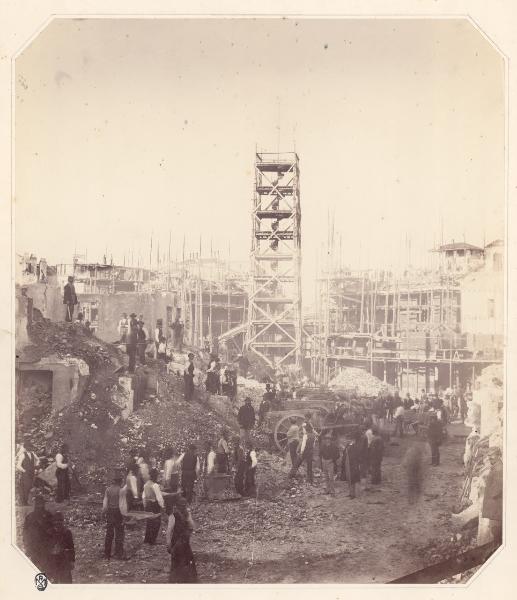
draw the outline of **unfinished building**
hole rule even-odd
[[[463,317],[466,282],[471,281],[474,273],[485,273],[485,263],[475,246],[450,244],[439,248],[441,261],[439,270],[408,270],[401,277],[385,271],[355,273],[342,271],[329,270],[319,277],[316,314],[310,364],[312,378],[325,384],[345,366],[354,366],[364,368],[382,380],[413,394],[422,389],[431,390],[438,387],[451,387],[472,381],[482,368],[502,360],[502,346],[490,343],[482,352],[472,345],[468,324]],[[499,273],[498,283],[502,285],[502,278]]]

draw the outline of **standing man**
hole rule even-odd
[[[290,416],[290,426],[286,434],[287,438],[287,448],[289,452],[291,461],[291,467],[294,469],[297,458],[297,452],[300,442],[300,428],[297,422],[297,418],[294,416]]]
[[[106,516],[106,532],[104,550],[104,557],[109,560],[111,557],[111,552],[113,540],[115,538],[115,550],[114,557],[119,559],[124,560],[124,518],[127,514],[127,491],[125,487],[121,487],[122,481],[120,474],[116,473],[112,480],[112,484],[106,488],[103,503],[102,514]]]
[[[189,352],[188,357],[188,363],[185,369],[184,374],[184,378],[185,390],[184,394],[185,396],[185,400],[190,401],[194,398],[194,374],[195,370],[194,361],[194,354]]]
[[[144,510],[156,514],[156,517],[148,518],[146,522],[146,528],[144,542],[151,545],[155,544],[160,529],[161,521],[161,509],[165,507],[164,501],[159,484],[157,483],[158,471],[154,467],[150,472],[150,477],[144,485],[142,496]]]
[[[404,418],[405,410],[403,405],[399,404],[396,408],[394,413],[395,427],[395,431],[394,435],[398,434],[401,439],[403,436]]]
[[[250,442],[250,430],[254,427],[255,423],[255,413],[254,409],[252,405],[251,398],[246,397],[243,405],[239,409],[237,418],[240,428],[240,435],[243,442]]]
[[[16,463],[16,470],[20,475],[20,484],[19,493],[21,505],[26,507],[29,503],[29,497],[30,491],[34,485],[34,481],[36,470],[40,463],[39,459],[33,450],[32,444],[29,440],[25,440],[21,446],[18,453]]]
[[[259,406],[259,413],[258,426],[260,427],[264,422],[265,418],[267,414],[271,409],[271,402],[272,394],[270,390],[270,385],[266,383],[266,390],[264,394],[261,402]]]
[[[183,344],[184,326],[181,316],[177,315],[175,320],[172,325],[173,337],[173,343],[174,347],[178,352],[182,351]]]
[[[182,456],[181,465],[182,469],[181,480],[181,484],[183,495],[186,499],[188,503],[192,502],[194,491],[194,485],[199,476],[201,471],[199,458],[197,455],[197,449],[195,444],[189,444],[186,452]]]
[[[371,483],[374,485],[381,483],[381,466],[383,458],[384,448],[384,442],[377,429],[378,428],[372,428],[372,432],[373,436],[369,445],[368,453],[369,457],[369,463],[371,478]]]
[[[339,452],[330,435],[325,435],[322,440],[323,442],[320,449],[320,456],[322,464],[322,469],[325,477],[326,489],[326,493],[333,496],[335,495],[334,481],[335,473],[334,466],[335,468],[335,463],[339,457]]]
[[[127,313],[123,313],[120,320],[119,321],[118,327],[118,331],[120,338],[120,343],[126,344],[127,338],[129,327],[129,322],[128,318]]]
[[[431,451],[431,462],[432,466],[438,466],[440,463],[440,456],[439,447],[443,439],[443,427],[441,422],[437,418],[436,414],[431,414],[429,422],[427,436]]]
[[[50,539],[52,534],[52,514],[45,509],[45,501],[43,496],[36,496],[34,503],[34,510],[25,517],[23,528],[23,542],[26,554],[41,572],[45,573],[49,564],[49,556],[48,552]]]
[[[459,401],[459,406],[460,416],[462,423],[463,425],[464,423],[468,413],[468,409],[467,402],[464,392],[460,392]]]
[[[67,444],[63,444],[60,449],[55,458],[56,464],[56,477],[57,481],[56,500],[57,503],[61,503],[65,500],[69,501],[70,497],[70,468],[74,468],[70,463],[68,454],[69,448]]]
[[[234,482],[235,490],[239,495],[244,496],[245,492],[245,483],[246,469],[245,452],[243,447],[241,438],[237,437],[234,438],[233,457],[233,464],[235,468]]]
[[[229,438],[229,432],[224,426],[221,431],[221,435],[219,439],[217,444],[215,461],[217,473],[221,473],[228,474],[230,470],[229,465],[230,449],[228,444]]]
[[[298,457],[289,474],[289,478],[294,478],[299,468],[304,461],[306,462],[307,472],[307,480],[311,485],[313,482],[313,456],[315,440],[316,439],[314,429],[308,418],[307,420],[302,426],[302,437],[298,452]]]
[[[138,337],[138,325],[135,313],[131,313],[130,318],[128,336],[127,334],[126,353],[128,354],[129,360],[128,370],[130,373],[134,373],[136,364],[136,360]]]
[[[361,431],[357,430],[354,435],[354,438],[352,443],[346,445],[343,452],[341,468],[342,472],[342,479],[348,481],[349,487],[349,497],[353,500],[356,496],[356,485],[360,483],[361,475],[361,455],[364,450],[364,437]]]
[[[210,493],[212,489],[212,483],[215,472],[216,454],[212,440],[208,440],[205,444],[205,453],[204,453],[202,470],[203,478],[203,489],[204,497],[209,500],[210,498]]]
[[[64,290],[63,303],[66,307],[65,320],[68,322],[73,322],[73,318],[74,308],[78,303],[77,295],[76,295],[73,276],[68,276],[68,283],[64,286]]]
[[[198,579],[194,556],[190,544],[190,537],[194,529],[194,523],[185,498],[179,497],[175,502],[174,508],[171,501],[168,501],[168,524],[166,534],[166,540],[167,550],[171,556],[171,563],[169,577],[169,583],[197,583]]]
[[[421,444],[417,443],[409,447],[404,458],[403,463],[406,472],[408,489],[408,501],[411,505],[417,502],[422,492],[423,468],[423,454]]]
[[[137,351],[138,357],[140,364],[145,365],[146,361],[145,354],[147,346],[147,333],[145,329],[143,320],[139,320],[137,324]]]
[[[256,468],[258,463],[256,451],[251,441],[247,441],[244,456],[245,467],[244,488],[244,496],[254,496],[256,493],[256,482],[255,484]]]
[[[156,359],[158,356],[158,351],[159,345],[161,341],[161,338],[164,337],[163,332],[163,320],[161,319],[157,319],[154,334],[154,358]]]
[[[74,567],[75,559],[75,551],[72,533],[64,524],[64,518],[62,512],[56,512],[52,517],[52,522],[53,528],[50,543],[49,568],[47,574],[52,583],[72,583],[72,571]]]

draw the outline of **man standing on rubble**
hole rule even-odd
[[[57,511],[52,517],[52,534],[50,540],[49,565],[47,575],[52,583],[72,583],[72,572],[75,562],[75,551],[72,533],[65,525],[63,513]]]
[[[373,436],[369,445],[368,452],[368,457],[372,485],[377,485],[381,483],[381,468],[384,451],[384,442],[377,428],[373,426],[372,431]]]
[[[45,501],[43,496],[36,496],[34,503],[34,510],[25,517],[23,528],[23,541],[26,554],[37,567],[43,573],[47,570],[49,562],[49,543],[52,533],[52,514],[45,509]]]
[[[70,464],[69,455],[68,457],[69,448],[67,444],[62,444],[60,449],[55,458],[56,464],[56,477],[57,481],[56,500],[57,503],[61,503],[65,500],[69,501],[70,497],[70,468],[74,468]]]
[[[250,441],[250,430],[254,427],[255,423],[255,413],[254,409],[252,405],[251,398],[246,397],[243,405],[239,409],[237,418],[240,428],[240,435],[243,442],[247,442]]]
[[[182,455],[181,466],[182,470],[181,475],[181,484],[183,495],[186,499],[188,503],[192,502],[194,491],[194,485],[201,472],[201,467],[195,444],[189,444],[187,451]]]
[[[261,402],[259,406],[259,413],[258,426],[260,427],[263,423],[267,414],[271,409],[271,404],[272,394],[270,388],[270,384],[266,384],[266,390],[264,394]]]
[[[27,439],[25,439],[18,453],[16,463],[16,469],[17,473],[20,473],[20,487],[19,492],[21,504],[26,507],[29,503],[29,497],[30,491],[34,485],[34,481],[36,470],[40,463],[39,459],[33,450],[32,443]]]
[[[194,393],[194,374],[195,370],[194,361],[194,354],[189,352],[188,357],[188,363],[184,371],[185,400],[190,401],[193,399]]]
[[[294,468],[297,458],[297,452],[300,442],[300,428],[298,424],[296,416],[290,416],[290,425],[288,429],[286,434],[287,440],[287,446],[290,456],[291,462],[291,466]]]
[[[127,338],[126,351],[128,355],[129,359],[129,364],[128,369],[130,373],[134,373],[136,364],[136,360],[138,337],[138,325],[135,313],[131,313],[130,318],[129,326],[129,330]]]
[[[323,438],[323,442],[320,449],[320,456],[322,464],[322,469],[325,477],[326,489],[326,493],[333,496],[335,495],[334,479],[335,477],[335,464],[339,456],[339,451],[331,436],[326,434]]]
[[[143,320],[139,320],[137,323],[137,349],[138,359],[141,365],[145,365],[146,361],[146,351],[148,340],[148,334],[144,326]]]
[[[63,303],[66,307],[65,319],[68,323],[73,321],[74,306],[78,304],[78,301],[75,289],[73,276],[68,276],[68,283],[64,286],[64,290]]]
[[[112,484],[106,488],[103,503],[102,514],[106,516],[106,532],[104,550],[104,557],[109,560],[111,558],[111,554],[113,539],[115,539],[115,550],[114,557],[123,560],[124,558],[124,518],[127,514],[127,488],[121,487],[122,481],[122,477],[117,472],[112,479]]]
[[[313,455],[315,442],[316,438],[313,426],[310,421],[311,416],[309,412],[306,416],[306,420],[302,426],[302,437],[298,452],[298,457],[289,474],[289,478],[294,478],[299,468],[304,461],[306,462],[307,472],[307,481],[311,484],[313,484]]]

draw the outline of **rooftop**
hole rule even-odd
[[[453,242],[453,243],[446,244],[439,247],[438,250],[440,252],[450,251],[463,250],[475,250],[481,252],[484,250],[477,246],[468,243],[462,242],[457,243]]]

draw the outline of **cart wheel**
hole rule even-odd
[[[291,424],[290,418],[292,417],[296,418],[296,423],[301,427],[302,423],[304,422],[305,418],[302,414],[298,413],[292,413],[281,417],[275,426],[274,433],[274,440],[277,447],[280,451],[284,452],[287,448],[287,432]]]

